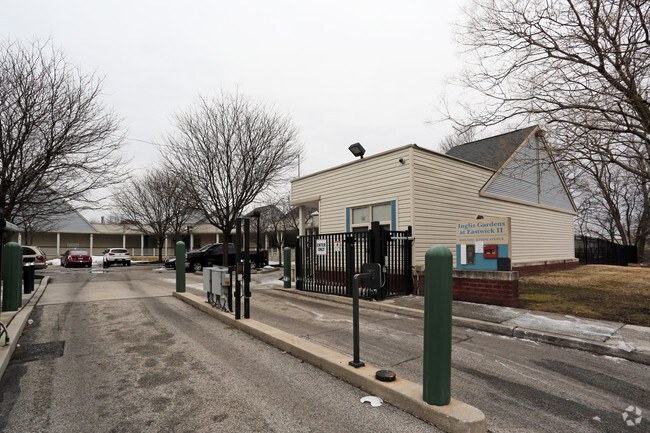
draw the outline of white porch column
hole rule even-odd
[[[123,244],[122,248],[126,248],[126,236],[127,235],[123,234]]]
[[[268,243],[269,239],[268,234],[265,234],[264,245],[264,249],[267,249],[268,251],[269,246],[268,248]]]
[[[20,245],[22,245],[22,235],[19,231],[18,233],[18,237],[17,241],[19,242],[16,242]]]
[[[304,237],[305,233],[305,208],[302,204],[299,207],[299,235]]]
[[[190,250],[193,250],[194,248],[194,234],[190,234]]]
[[[164,242],[165,257],[166,256],[168,256],[168,239],[166,235]]]
[[[219,243],[219,234],[217,231],[216,236],[216,238],[215,243]]]
[[[89,252],[92,257],[93,254],[93,248],[94,238],[94,234],[91,233],[90,236],[90,250]],[[58,246],[57,249],[58,251]]]
[[[141,234],[141,254],[139,255],[144,256],[144,236],[145,235]]]
[[[60,233],[57,232],[56,235],[56,247],[57,255],[60,255]]]

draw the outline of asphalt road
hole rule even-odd
[[[599,356],[584,352],[462,328],[454,327],[452,333],[452,397],[479,408],[485,413],[489,430],[493,432],[603,432],[650,431],[650,367],[617,358]],[[252,318],[348,354],[352,357],[351,307],[302,296],[287,296],[281,291],[266,289],[281,276],[254,275],[256,282],[251,305]],[[399,376],[422,384],[423,320],[379,311],[361,309],[360,346],[361,360],[382,368],[390,368]],[[621,415],[630,405],[642,411],[642,425],[628,428]]]
[[[172,274],[154,274],[151,268],[110,268],[107,273],[97,269],[52,269],[45,272],[53,277],[32,316],[33,324],[26,328],[14,357],[0,382],[0,432],[254,432],[389,432],[406,431],[413,432],[438,431],[431,426],[388,404],[375,408],[359,400],[367,394],[318,369],[232,328],[170,296],[173,285],[167,281]]]
[[[168,296],[174,287],[173,272],[156,273],[150,268],[130,267],[94,274],[86,270],[48,270],[53,280],[37,308],[34,326],[27,328],[21,344],[23,351],[11,364],[1,383],[0,431],[133,431],[436,431],[431,427],[387,404],[377,409],[358,403],[364,393],[300,361],[224,325]],[[490,432],[599,432],[650,431],[650,367],[627,361],[455,327],[453,331],[452,372],[452,396],[485,412]],[[251,308],[252,318],[351,355],[351,309],[345,305],[282,293],[269,287],[280,277],[279,273],[255,275]],[[396,372],[399,376],[421,383],[423,320],[372,310],[361,310],[361,360]],[[627,427],[621,415],[628,406],[639,407],[643,418],[640,426]],[[188,290],[197,292],[201,285],[201,274],[187,274]]]

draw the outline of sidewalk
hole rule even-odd
[[[6,326],[9,339],[9,344],[5,345],[5,335],[3,334],[0,340],[0,377],[2,377],[25,327],[33,309],[43,293],[48,283],[50,277],[46,277],[36,281],[34,290],[29,294],[22,294],[22,306],[18,311],[0,312],[0,321]]]
[[[454,300],[452,308],[452,321],[453,325],[519,338],[621,358],[640,363],[650,365],[650,328],[613,322],[581,318],[568,315],[464,302]],[[420,318],[424,318],[424,296],[402,296],[379,301],[360,300],[360,307],[385,311]],[[308,296],[351,305],[352,299],[346,297],[299,291],[295,289],[284,289],[282,283],[272,284],[275,289],[298,295]]]

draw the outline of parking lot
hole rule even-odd
[[[178,394],[185,386],[185,378],[202,393],[210,393],[231,402],[254,397],[256,386],[273,387],[281,394],[295,392],[276,382],[294,381],[284,375],[297,375],[296,380],[313,380],[315,385],[290,383],[309,405],[324,405],[329,410],[373,418],[379,415],[356,406],[363,393],[329,376],[305,376],[294,368],[300,361],[234,330],[170,297],[175,285],[175,272],[153,264],[133,267],[49,268],[41,273],[53,278],[38,307],[37,329],[27,328],[36,344],[65,341],[64,357],[12,364],[15,372],[39,372],[41,368],[66,369],[61,380],[81,381],[77,392],[88,397],[78,404],[100,421],[98,431],[117,425],[103,419],[92,405],[95,390],[67,369],[86,369],[75,358],[87,359],[93,374],[116,374],[116,379],[102,379],[103,394],[124,393],[142,408],[142,414],[131,414],[118,425],[134,429],[149,422],[160,430],[170,420],[178,421],[185,410],[196,427],[212,422],[199,413],[202,406],[219,419],[231,412],[215,412],[207,402],[197,403],[194,394]],[[574,350],[462,328],[453,327],[452,396],[485,411],[490,431],[621,431],[621,413],[632,404],[647,413],[648,390],[638,385],[646,381],[649,366]],[[353,351],[350,306],[279,291],[281,271],[252,275],[251,318],[348,355]],[[374,310],[361,309],[361,360],[395,371],[397,375],[421,384],[423,320]],[[304,417],[325,416],[295,400],[276,402],[270,391],[260,396],[259,407],[250,409],[262,427],[289,431],[359,429],[352,419],[320,423]],[[373,427],[377,431],[403,431],[392,422],[414,423],[408,428],[418,431],[423,428],[416,419],[402,419],[386,404],[379,409],[387,424]],[[202,296],[202,273],[187,274],[187,290]],[[35,377],[6,389],[28,393],[30,380],[35,394],[39,394],[39,380]],[[281,429],[264,411],[276,410],[291,422]],[[255,431],[248,421],[237,421],[221,430],[228,431],[240,422],[244,431]],[[29,406],[32,397],[14,397],[15,407]],[[121,409],[121,402],[102,396],[101,414],[107,410],[103,400]],[[162,406],[171,415],[163,420],[152,421]],[[149,378],[161,383],[151,385],[152,395],[142,393]],[[167,370],[178,356],[183,369]],[[288,406],[306,415],[293,419]],[[211,381],[227,381],[229,392]],[[184,407],[175,400],[192,399],[192,405]],[[247,416],[236,409],[227,419]],[[348,402],[345,408],[333,404],[332,399]],[[234,391],[239,380],[244,382],[244,391]],[[62,358],[75,361],[68,368]],[[0,409],[0,420],[4,417],[6,406]],[[188,375],[186,368],[202,373]],[[69,386],[56,380],[55,386]]]

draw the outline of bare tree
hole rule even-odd
[[[597,154],[585,155],[592,146],[591,141],[604,142],[608,140],[610,134],[595,131],[582,135],[576,136],[575,131],[555,130],[553,140],[562,142],[562,145],[556,145],[556,154],[569,172],[568,183],[579,205],[577,223],[582,234],[601,237],[627,245],[635,245],[640,258],[643,254],[647,239],[650,234],[650,182],[603,159]]]
[[[249,101],[239,94],[229,95],[223,93],[213,99],[202,98],[195,106],[176,116],[176,132],[168,136],[163,152],[169,168],[186,182],[191,199],[207,221],[222,231],[226,240],[235,226],[235,221],[262,191],[275,186],[283,180],[295,163],[300,153],[300,147],[297,140],[298,132],[290,119],[280,115],[270,108]],[[223,265],[227,266],[228,255],[224,254]]]
[[[443,138],[439,146],[439,150],[441,153],[445,153],[454,147],[459,145],[468,143],[474,141],[478,139],[476,132],[476,127],[472,126],[465,129],[458,128],[454,128],[454,133],[448,135]]]
[[[279,248],[279,263],[282,264],[283,247],[286,245],[287,234],[292,232],[297,233],[298,231],[297,219],[298,215],[298,209],[290,205],[290,199],[289,195],[283,194],[281,195],[268,197],[266,205],[257,209],[260,213],[260,222],[262,233],[267,236],[271,244]]]
[[[102,81],[93,74],[86,74],[69,64],[64,55],[48,43],[28,43],[6,40],[0,43],[0,208],[4,209],[5,217],[20,225],[31,222],[35,215],[52,215],[69,212],[62,202],[74,202],[80,210],[91,203],[89,192],[114,184],[119,180],[119,171],[122,159],[119,153],[123,139],[119,134],[119,121],[101,102]]]
[[[160,169],[147,172],[144,176],[134,179],[128,189],[121,188],[113,193],[113,201],[119,214],[125,220],[134,225],[141,231],[154,239],[158,250],[158,259],[162,262],[162,253],[165,240],[168,235],[177,238],[191,217],[193,210],[187,197],[185,182],[171,173]]]
[[[512,0],[474,0],[467,10],[467,21],[459,28],[459,39],[473,59],[458,82],[478,96],[465,106],[466,118],[455,122],[458,129],[495,125],[505,121],[538,123],[544,125],[554,157],[570,176],[568,180],[579,205],[579,228],[643,249],[649,232],[647,191],[650,177],[650,40],[648,24],[650,20],[650,3],[633,0],[534,0],[527,2]]]
[[[564,128],[607,133],[610,139],[603,142],[592,142],[589,151],[608,163],[615,164],[641,178],[650,179],[650,28],[650,3],[636,0],[535,0],[524,2],[516,0],[474,0],[467,10],[468,21],[460,28],[459,38],[476,61],[466,69],[461,83],[477,92],[482,98],[481,104],[474,100],[465,107],[470,120],[461,122],[462,126],[493,125],[508,119],[532,118],[537,122],[560,125]]]

